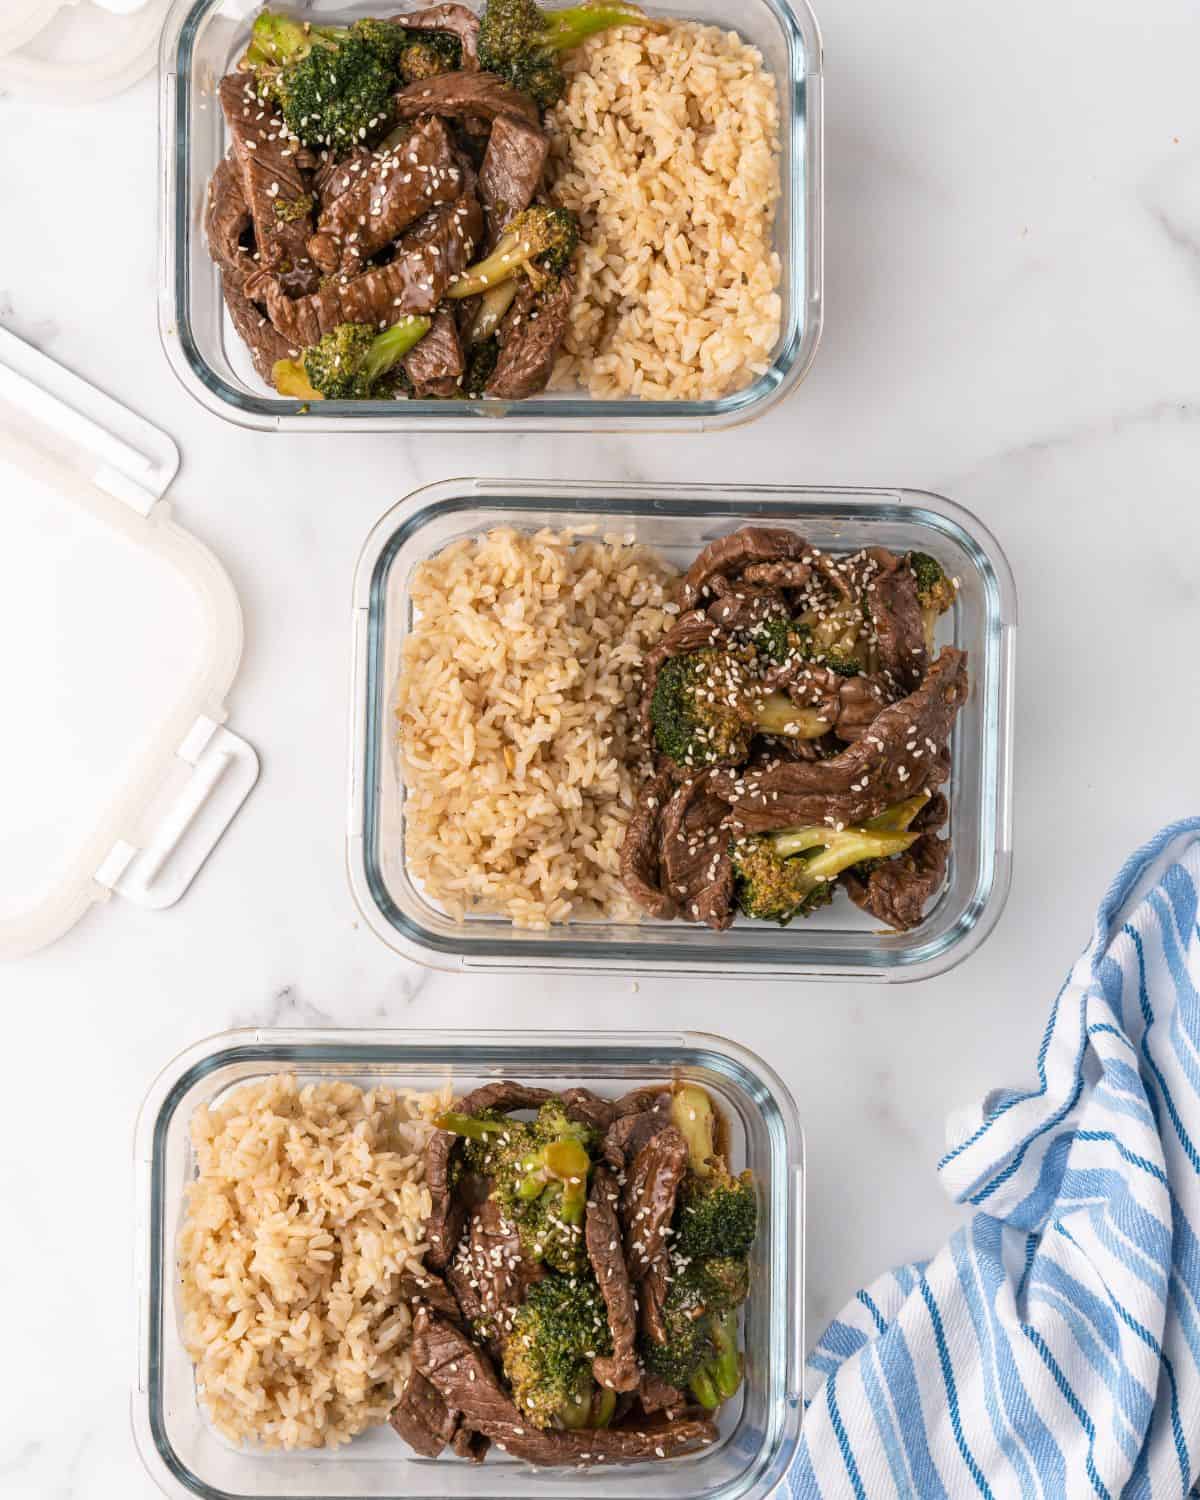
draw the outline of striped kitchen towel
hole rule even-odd
[[[938,1167],[950,1193],[979,1210],[930,1261],[902,1267],[861,1291],[825,1333],[808,1361],[801,1450],[778,1497],[895,1497],[1184,1497],[1200,1474],[1200,818],[1169,826],[1127,862],[1103,900],[1092,939],[1056,999],[1037,1058],[1037,1086],[994,1094]]]

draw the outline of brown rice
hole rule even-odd
[[[766,368],[781,327],[780,262],[771,239],[779,188],[779,115],[774,78],[764,69],[760,53],[734,31],[679,21],[661,34],[626,28],[597,36],[567,58],[568,92],[548,117],[552,143],[550,178],[555,198],[580,216],[582,240],[577,291],[553,383],[555,389],[580,384],[597,398],[711,399],[742,387]]]
[[[423,1226],[431,1208],[420,1152],[449,1096],[401,1095],[386,1089],[364,1091],[345,1081],[300,1086],[293,1076],[281,1075],[236,1089],[221,1105],[198,1110],[191,1128],[199,1175],[191,1185],[178,1250],[184,1344],[196,1365],[197,1392],[218,1430],[235,1442],[250,1440],[268,1448],[335,1447],[388,1416],[407,1379],[411,1314],[399,1291],[400,1274],[421,1268]]]
[[[580,532],[496,530],[481,538],[461,540],[417,568],[411,590],[418,621],[406,641],[395,703],[405,795],[405,852],[410,870],[429,896],[459,920],[471,910],[507,915],[516,925],[539,928],[589,914],[636,921],[638,910],[622,887],[617,858],[638,785],[636,714],[644,652],[671,623],[673,570],[648,550],[616,537],[587,539]]]

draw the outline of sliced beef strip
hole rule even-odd
[[[288,296],[303,296],[314,289],[320,277],[307,252],[307,240],[312,231],[310,182],[297,160],[298,144],[288,135],[281,116],[268,104],[258,99],[249,75],[234,73],[223,78],[217,91],[231,139],[232,154],[240,175],[243,194],[254,223],[257,265],[276,274]]]
[[[435,208],[410,228],[399,241],[394,259],[387,265],[374,268],[348,280],[334,278],[312,295],[290,299],[276,277],[267,275],[248,284],[248,295],[263,295],[272,322],[283,336],[305,348],[317,343],[322,335],[344,322],[370,323],[385,329],[409,314],[432,314],[452,279],[464,270],[482,236],[482,214],[474,195],[465,195],[456,201]]]
[[[504,229],[516,214],[528,207],[539,190],[549,149],[548,137],[539,127],[514,116],[499,115],[493,125],[479,174],[479,194],[484,207],[487,224],[489,245],[494,246]]]
[[[456,200],[463,192],[463,176],[444,122],[434,116],[417,122],[404,139],[385,151],[375,152],[369,165],[354,177],[350,186],[320,212],[316,232],[308,242],[308,252],[317,266],[326,273],[337,271],[347,277],[356,275],[374,256],[429,209]]]
[[[657,1086],[646,1088],[638,1088],[630,1091],[613,1102],[613,1110],[614,1122],[622,1120],[628,1116],[640,1114],[659,1108],[665,1100],[668,1108],[671,1096],[669,1091]]]
[[[401,363],[412,385],[414,396],[419,399],[452,397],[458,393],[465,365],[462,344],[454,314],[443,306],[435,314],[430,329]]]
[[[425,1305],[441,1316],[456,1319],[460,1316],[457,1300],[441,1278],[431,1273],[424,1272],[405,1274],[400,1278],[399,1291],[401,1298],[414,1308]]]
[[[716,1426],[708,1419],[648,1423],[645,1427],[578,1431],[541,1431],[533,1427],[504,1392],[489,1358],[452,1325],[424,1313],[419,1316],[413,1346],[414,1364],[441,1393],[448,1406],[462,1409],[461,1427],[486,1436],[514,1457],[536,1465],[555,1465],[644,1461],[683,1453],[716,1440]]]
[[[804,538],[789,529],[750,526],[709,543],[700,553],[687,571],[682,586],[682,603],[686,609],[694,608],[700,600],[704,590],[715,575],[722,574],[731,579],[739,576],[745,568],[753,564],[801,559],[812,550]]]
[[[861,673],[852,677],[844,677],[822,666],[801,660],[767,676],[771,690],[784,690],[799,705],[815,710],[829,721],[838,741],[852,743],[864,735],[883,708],[896,699],[890,681],[876,674]],[[809,755],[804,759],[818,759],[822,757]]]
[[[940,792],[933,795],[919,811],[910,825],[911,829],[926,832],[936,831],[943,827],[949,818],[949,804],[946,797]]]
[[[672,1122],[670,1093],[660,1092],[654,1097],[647,1091],[640,1091],[639,1096],[647,1099],[645,1107],[615,1120],[606,1133],[601,1151],[607,1164],[619,1175],[623,1174],[641,1149],[650,1139]]]
[[[650,1416],[664,1410],[669,1414],[680,1411],[688,1406],[688,1398],[676,1388],[657,1376],[649,1373],[643,1375],[638,1395],[643,1411]]]
[[[880,668],[893,679],[901,692],[911,692],[921,683],[928,668],[928,654],[915,576],[905,560],[882,548],[871,548],[867,554],[870,570],[864,584],[864,592],[876,636]]]
[[[483,1300],[467,1254],[469,1239],[462,1237],[455,1258],[445,1271],[446,1281],[453,1292],[458,1311],[450,1320],[467,1329],[474,1329],[484,1316]],[[499,1344],[493,1346],[498,1352]]]
[[[338,198],[352,189],[361,175],[376,158],[375,152],[365,145],[356,145],[347,152],[337,155],[326,148],[313,174],[312,185],[317,206],[321,212],[327,210]]]
[[[241,238],[253,222],[246,202],[238,169],[227,157],[218,164],[209,183],[206,202],[205,231],[210,254],[226,278],[240,290],[246,278],[254,268],[251,253],[242,246]]]
[[[584,1087],[574,1087],[563,1091],[559,1096],[568,1118],[602,1133],[608,1129],[615,1117],[613,1102],[603,1098]]]
[[[787,601],[779,590],[771,586],[749,584],[741,580],[730,585],[721,574],[712,579],[713,590],[718,596],[707,606],[706,617],[726,635],[749,631],[766,619],[781,612],[789,613]]]
[[[676,903],[680,916],[686,921],[703,923],[718,931],[728,928],[733,920],[733,876],[728,825],[731,810],[728,802],[716,788],[720,785],[719,772],[710,770],[682,781],[664,808],[660,826],[660,864],[662,887]]]
[[[415,1368],[410,1374],[399,1400],[389,1416],[389,1423],[399,1436],[419,1455],[428,1458],[437,1458],[454,1437],[458,1427],[458,1413],[449,1407],[437,1389]]]
[[[452,1451],[459,1457],[476,1464],[484,1462],[491,1445],[491,1440],[482,1434],[473,1432],[460,1426],[451,1443]]]
[[[461,1305],[464,1299],[460,1287],[463,1278],[479,1304],[471,1321],[486,1319],[495,1345],[501,1348],[512,1331],[512,1314],[524,1301],[527,1288],[545,1275],[544,1268],[524,1257],[515,1224],[507,1220],[497,1203],[488,1198],[470,1214],[467,1238],[460,1245],[451,1273],[453,1284]]]
[[[454,118],[484,119],[493,123],[499,116],[511,116],[537,127],[540,122],[537,107],[529,97],[511,88],[493,73],[459,70],[409,84],[395,95],[393,101],[396,117],[401,120],[432,114]]]
[[[588,1256],[605,1303],[613,1347],[612,1356],[597,1356],[593,1363],[593,1374],[600,1385],[618,1392],[632,1391],[640,1385],[641,1372],[635,1353],[637,1307],[628,1268],[624,1258],[622,1230],[618,1215],[621,1194],[615,1177],[605,1166],[598,1166],[595,1170],[586,1210],[585,1241]]]
[[[654,1264],[638,1286],[640,1330],[644,1339],[659,1346],[667,1341],[667,1335],[663,1312],[669,1284],[668,1258],[664,1253]]]
[[[543,391],[548,384],[567,325],[574,292],[574,281],[568,273],[549,281],[544,290],[536,291],[527,279],[523,279],[512,305],[500,324],[498,335],[501,347],[495,369],[485,388],[485,395],[498,399],[520,400]]]
[[[500,1080],[479,1087],[460,1099],[455,1106],[456,1112],[474,1115],[492,1112],[506,1114],[521,1111],[535,1111],[554,1096],[551,1091],[538,1087],[528,1086],[514,1080]]]
[[[752,563],[741,572],[741,580],[747,583],[767,585],[779,589],[802,589],[809,583],[812,575],[812,565],[798,558],[789,558],[771,562]]]
[[[841,679],[838,685],[834,731],[840,741],[851,743],[865,736],[881,711],[893,698],[886,683],[873,674],[862,674],[854,677]]]
[[[620,852],[620,867],[623,884],[640,908],[656,919],[671,920],[677,915],[677,902],[663,889],[660,859],[660,825],[662,812],[670,797],[672,781],[669,773],[661,772],[641,789],[634,813],[627,825]]]
[[[462,1196],[453,1191],[451,1176],[452,1160],[459,1140],[453,1133],[438,1130],[429,1138],[424,1151],[424,1171],[425,1183],[430,1193],[432,1208],[424,1230],[428,1246],[424,1258],[426,1266],[433,1271],[443,1271],[451,1263],[462,1234],[467,1210]]]
[[[667,1235],[674,1214],[677,1192],[687,1168],[688,1154],[687,1142],[677,1127],[667,1124],[639,1149],[628,1171],[621,1199],[621,1221],[624,1228],[626,1261],[633,1281],[641,1280],[664,1253]]]
[[[945,780],[949,735],[968,690],[966,653],[946,646],[932,665],[923,683],[913,694],[882,709],[866,734],[834,758],[818,762],[781,762],[760,770],[709,771],[715,789],[734,803],[731,825],[736,832],[759,832],[819,822],[854,824],[881,813],[890,805]]]
[[[414,11],[393,15],[390,19],[396,24],[407,29],[450,33],[459,38],[462,51],[461,71],[478,71],[478,37],[480,26],[479,16],[464,6],[456,3],[443,3]]]
[[[852,901],[895,930],[908,931],[920,925],[929,901],[944,885],[951,844],[931,833],[925,833],[904,853],[874,868],[864,881],[851,871],[843,875],[843,883]]]
[[[255,368],[261,379],[269,386],[273,383],[273,368],[277,361],[295,357],[300,351],[277,331],[259,307],[248,299],[235,283],[235,279],[223,273],[223,292],[224,300],[236,333],[248,350]]]

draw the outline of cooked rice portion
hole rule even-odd
[[[221,1105],[198,1110],[191,1127],[199,1174],[188,1190],[187,1210],[178,1245],[183,1337],[196,1368],[197,1393],[218,1429],[234,1442],[253,1441],[267,1448],[335,1447],[387,1417],[408,1377],[411,1313],[398,1291],[401,1273],[419,1271],[424,1248],[422,1228],[431,1206],[420,1157],[435,1115],[450,1097],[362,1089],[343,1081],[302,1086],[290,1075],[238,1087]]]
[[[775,83],[757,50],[732,31],[680,21],[660,35],[627,28],[602,34],[567,56],[568,92],[547,118],[552,142],[550,179],[555,197],[580,216],[582,237],[576,298],[552,385],[562,389],[579,382],[595,397],[637,396],[656,399],[712,399],[744,386],[766,369],[781,326],[780,261],[771,239],[779,186],[779,114]]]
[[[406,641],[395,703],[405,792],[406,860],[426,894],[460,921],[469,910],[507,915],[517,926],[539,928],[589,914],[637,921],[639,913],[620,882],[619,852],[640,779],[638,763],[645,757],[636,729],[643,656],[678,611],[670,599],[675,571],[645,548],[615,537],[588,538],[577,532],[496,530],[481,538],[460,540],[417,568],[411,591],[418,620]]]

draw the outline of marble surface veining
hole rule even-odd
[[[185,1044],[233,1025],[559,1026],[648,1024],[725,1031],[772,1060],[795,1092],[808,1136],[808,1319],[812,1337],[855,1287],[892,1263],[927,1252],[961,1219],[934,1179],[946,1113],[997,1085],[1028,1081],[1047,1005],[1081,943],[1103,883],[1130,848],[1171,817],[1198,811],[1196,643],[1200,625],[1200,100],[1194,83],[1200,16],[1190,0],[1013,0],[1005,6],[825,0],[828,187],[825,338],[808,383],[761,422],[725,435],[669,440],[546,436],[284,440],[237,430],[198,408],[166,369],[155,327],[156,90],[149,79],[118,100],[81,110],[0,96],[0,321],[134,405],[178,439],[185,461],[174,491],[180,517],[220,554],[246,609],[247,642],[231,720],[263,754],[262,784],[185,901],[162,915],[111,903],[46,954],[0,969],[6,1075],[0,1094],[0,1280],[5,1297],[0,1399],[0,1495],[136,1500],[156,1493],[134,1453],[127,1420],[133,1353],[131,1140],[134,1116],[151,1075]],[[905,987],[455,977],[406,967],[360,926],[347,891],[343,859],[350,577],[365,532],[389,502],[420,484],[460,472],[912,485],[944,492],[982,515],[1008,551],[1020,592],[1013,891],[1003,923],[976,957],[941,979]]]

